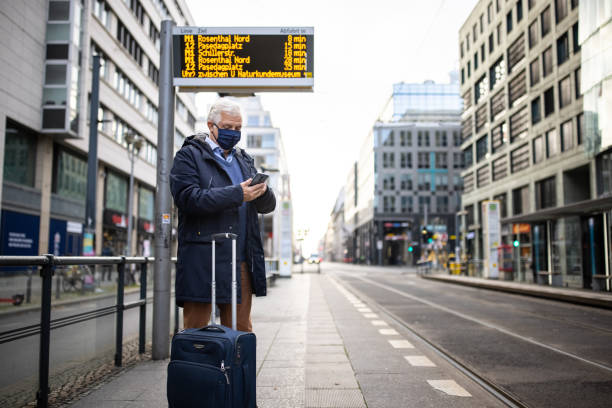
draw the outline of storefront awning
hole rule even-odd
[[[612,196],[609,196],[590,200],[586,200],[559,207],[550,208],[527,214],[520,215],[504,219],[501,222],[506,224],[511,223],[527,223],[543,221],[573,216],[578,216],[597,213],[601,213],[612,209]]]

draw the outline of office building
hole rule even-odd
[[[5,1],[0,3],[0,21],[4,29],[0,67],[2,96],[0,104],[0,155],[2,174],[2,216],[0,228],[1,255],[31,255],[47,253],[62,255],[81,255],[83,246],[89,133],[89,102],[92,85],[92,55],[101,56],[98,121],[98,163],[94,252],[118,255],[125,254],[127,239],[127,218],[133,218],[132,254],[152,255],[154,224],[153,218],[156,175],[160,24],[163,19],[173,19],[179,25],[195,25],[184,0],[36,0],[23,2]],[[175,126],[177,140],[193,132],[196,116],[193,95],[177,93],[175,104]],[[130,171],[126,137],[137,135],[144,139],[135,162],[133,208],[128,209],[128,183]]]
[[[432,80],[419,84],[395,83],[393,90],[393,118],[388,121],[377,121],[362,147],[359,159],[350,173],[345,188],[344,215],[348,230],[351,234],[348,245],[348,256],[355,262],[389,265],[414,264],[424,249],[454,251],[454,245],[448,246],[451,235],[455,235],[455,218],[461,186],[460,171],[463,165],[460,147],[460,124],[461,102],[458,83],[436,84]],[[423,227],[427,228],[433,237],[432,243],[421,243],[421,231]]]
[[[600,289],[606,286],[600,276],[608,273],[604,254],[606,238],[604,215],[612,205],[608,199],[601,199],[596,184],[597,166],[588,146],[583,109],[581,62],[582,51],[579,39],[579,9],[577,0],[480,0],[460,30],[459,36],[461,91],[464,102],[462,117],[462,146],[466,167],[463,173],[464,189],[462,203],[464,221],[462,226],[465,251],[469,258],[477,261],[483,257],[482,204],[488,200],[499,200],[501,212],[501,241],[498,246],[507,245],[502,251],[512,251],[513,264],[504,278],[552,285]]]

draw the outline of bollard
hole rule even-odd
[[[123,321],[124,299],[124,290],[125,268],[125,257],[122,257],[121,263],[117,265],[118,278],[117,287],[117,302],[116,306],[117,310],[116,319],[116,343],[115,366],[122,366],[122,343]]]
[[[41,318],[40,325],[40,340],[39,363],[39,388],[37,392],[37,407],[42,408],[48,407],[49,384],[49,359],[50,343],[51,303],[52,287],[53,267],[54,259],[53,255],[46,255],[48,259],[48,263],[42,266],[40,273],[42,280]]]
[[[139,353],[141,354],[145,352],[146,334],[146,315],[147,283],[147,264],[148,260],[145,257],[145,262],[141,265],[140,278],[140,299],[145,301],[140,307],[139,324]]]

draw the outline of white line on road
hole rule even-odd
[[[379,329],[379,333],[383,335],[399,335],[399,333],[394,329]]]
[[[457,384],[454,380],[426,380],[433,388],[443,392],[449,395],[464,397],[471,397],[471,394],[462,387]]]
[[[363,307],[365,308],[358,308],[357,310],[362,313],[370,313],[373,311],[369,308]]]
[[[353,307],[354,306],[357,308],[362,308],[367,306],[363,303],[359,302],[360,303],[353,303]]]
[[[404,348],[411,349],[415,347],[408,341],[406,340],[388,340],[392,347],[398,349]]]
[[[381,320],[371,320],[371,324],[375,326],[388,326],[388,325],[385,321]]]
[[[404,357],[412,366],[425,367],[436,367],[435,363],[433,363],[430,359],[425,356],[404,356]]]
[[[368,319],[374,319],[378,318],[378,315],[375,313],[364,313],[363,316]]]

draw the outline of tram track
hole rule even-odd
[[[391,310],[373,297],[354,285],[355,280],[411,300],[420,304],[471,322],[487,329],[493,330],[502,335],[511,337],[521,342],[544,349],[571,359],[581,364],[586,364],[596,370],[604,370],[608,376],[612,376],[612,367],[606,364],[588,359],[530,337],[517,333],[493,323],[485,321],[479,318],[457,311],[389,285],[375,281],[361,274],[354,274],[343,271],[338,271],[339,278],[345,284],[356,294],[374,304],[391,320],[418,339],[435,353],[461,372],[502,403],[510,407],[518,407],[539,406],[540,404],[530,402],[528,396],[519,395],[493,380],[476,367],[431,339],[427,335],[410,324],[397,313]],[[576,326],[581,326],[570,320],[549,318],[548,321],[559,321]],[[608,330],[590,326],[589,329],[609,334]]]

